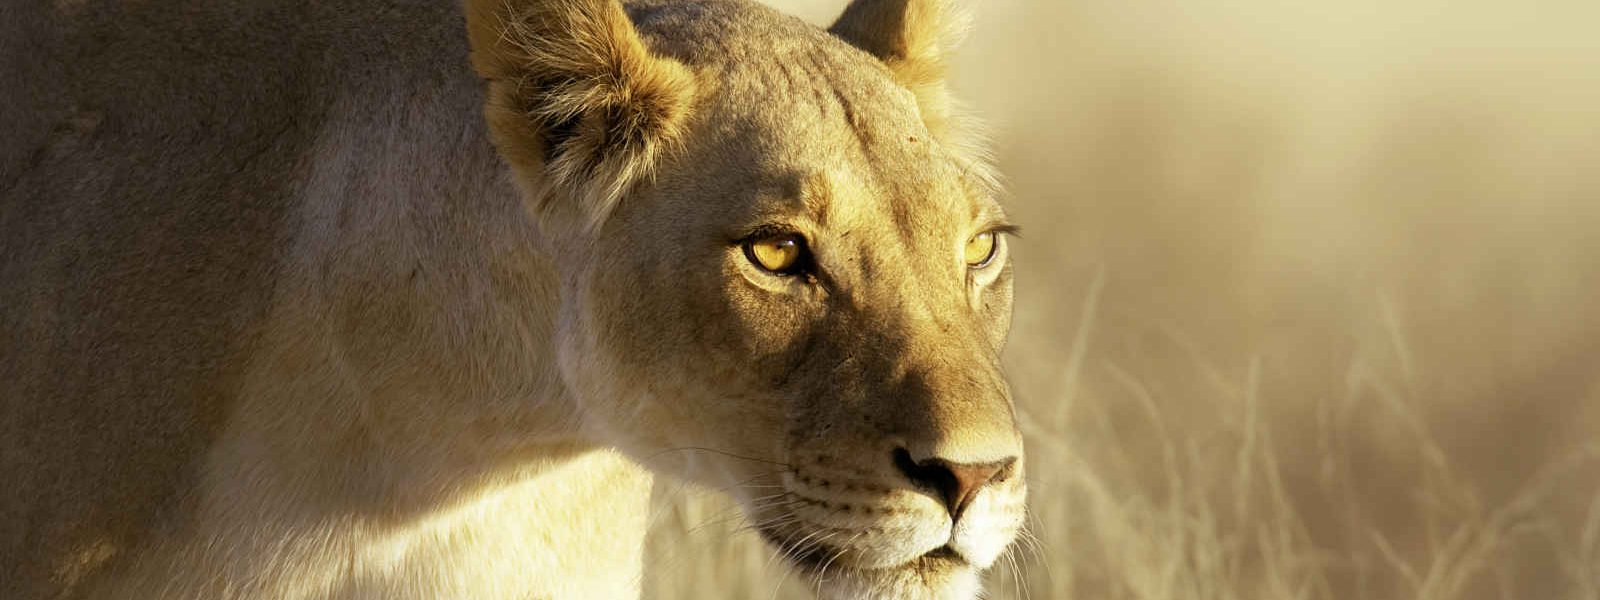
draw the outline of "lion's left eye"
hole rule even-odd
[[[971,268],[977,268],[987,265],[992,259],[996,250],[995,232],[983,232],[972,237],[967,243],[964,250],[964,258],[967,265]]]
[[[796,234],[784,233],[746,240],[742,245],[747,258],[762,269],[775,274],[786,275],[796,274],[805,268],[808,260],[806,245],[803,237]]]

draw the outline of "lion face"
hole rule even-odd
[[[1020,449],[997,356],[1011,310],[1011,277],[1003,216],[981,187],[963,179],[958,161],[930,143],[907,141],[920,132],[908,122],[866,119],[877,160],[862,162],[858,143],[792,143],[795,128],[804,140],[839,134],[815,105],[813,123],[793,123],[806,107],[793,106],[786,127],[750,127],[738,143],[710,132],[677,160],[697,165],[718,164],[712,182],[746,178],[750,184],[707,194],[696,173],[665,168],[653,193],[620,205],[594,246],[603,257],[576,279],[569,297],[589,299],[574,305],[567,373],[596,403],[589,408],[606,435],[651,466],[672,468],[735,494],[767,539],[808,569],[881,571],[887,579],[906,569],[959,582],[968,570],[992,563],[1021,525],[1023,488]],[[753,129],[768,152],[724,153],[719,148],[746,147]],[[875,167],[891,158],[917,169],[903,172]]]
[[[1021,529],[1024,492],[1022,449],[998,355],[1010,323],[1012,292],[1007,223],[982,164],[954,144],[942,91],[922,80],[933,66],[919,62],[935,3],[863,1],[851,6],[830,34],[742,3],[647,4],[631,12],[641,54],[610,66],[612,75],[654,60],[668,65],[622,78],[625,88],[575,95],[614,98],[622,105],[559,113],[531,127],[517,123],[566,90],[528,77],[491,95],[490,119],[501,147],[539,207],[574,222],[552,245],[562,280],[560,329],[562,373],[596,438],[623,449],[647,467],[688,477],[733,494],[754,526],[791,562],[815,575],[823,597],[945,598],[975,596],[978,571],[995,561]],[[621,13],[592,2],[571,2],[598,10],[607,35],[619,35]],[[543,14],[511,16],[515,23],[579,22]],[[506,146],[528,142],[526,166]]]

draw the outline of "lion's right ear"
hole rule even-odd
[[[679,140],[694,97],[694,78],[685,65],[650,53],[617,0],[466,0],[466,14],[473,67],[488,82],[485,115],[497,147],[539,209],[570,198],[592,228],[604,220],[618,200],[641,178],[648,177],[663,151]]]
[[[828,30],[836,36],[883,61],[898,82],[912,91],[917,100],[925,123],[935,137],[961,144],[970,143],[963,139],[974,133],[959,130],[972,125],[964,124],[945,83],[946,53],[964,37],[969,16],[950,0],[853,0]]]

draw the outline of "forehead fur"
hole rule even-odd
[[[702,92],[696,111],[703,125],[718,128],[751,151],[800,163],[784,166],[803,171],[850,163],[870,168],[889,180],[901,180],[919,175],[959,179],[957,184],[977,196],[995,196],[998,186],[976,123],[966,118],[940,120],[937,125],[960,131],[955,136],[932,130],[924,95],[908,86],[884,61],[823,29],[760,4],[743,0],[705,0],[689,3],[650,0],[628,4],[628,12],[652,50],[690,66],[699,76]],[[821,160],[833,161],[833,165],[803,164]]]

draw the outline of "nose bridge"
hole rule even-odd
[[[902,448],[917,462],[935,458],[951,464],[985,464],[1002,462],[1021,455],[1021,442],[1015,424],[1008,388],[999,367],[997,354],[981,315],[970,306],[965,280],[960,277],[960,261],[937,250],[935,241],[909,234],[881,236],[902,243],[878,245],[859,254],[861,271],[840,301],[841,327],[849,329],[852,348],[837,349],[847,355],[861,357],[862,403],[856,406],[878,435],[886,435],[896,448]]]
[[[1020,453],[1020,444],[1008,390],[996,368],[985,360],[967,361],[964,355],[955,357],[948,356],[915,361],[901,382],[896,398],[901,408],[893,422],[897,426],[894,432],[914,460],[940,459],[954,463],[987,463],[1005,460]]]
[[[992,349],[971,315],[913,303],[899,316],[899,328],[906,339],[898,356],[887,357],[887,389],[882,390],[878,421],[890,427],[888,433],[917,461],[936,458],[953,463],[990,463],[1018,456],[1021,449],[1008,389]]]

